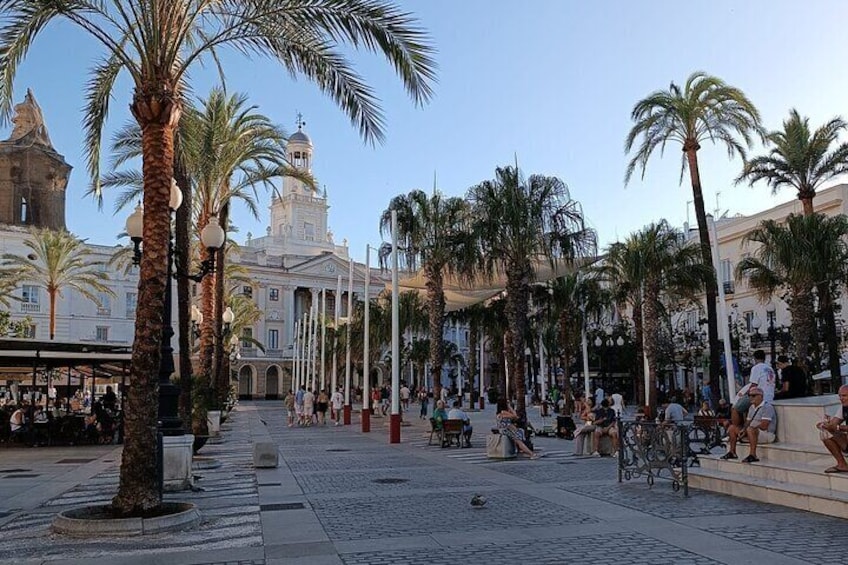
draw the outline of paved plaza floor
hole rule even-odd
[[[74,539],[50,533],[50,522],[57,511],[81,505],[107,502],[116,491],[121,447],[0,448],[0,563],[101,564],[425,564],[607,563],[622,564],[753,564],[844,563],[848,544],[848,521],[695,490],[686,498],[663,480],[649,488],[643,479],[619,484],[614,459],[573,457],[571,442],[552,438],[537,438],[537,446],[545,456],[538,460],[489,461],[485,456],[485,437],[493,421],[492,409],[470,414],[475,425],[474,448],[464,449],[427,446],[429,424],[417,419],[417,406],[408,414],[412,425],[402,428],[402,444],[389,445],[386,419],[374,418],[370,435],[359,433],[358,416],[349,427],[286,428],[281,402],[242,402],[223,426],[223,434],[202,449],[202,467],[215,460],[220,466],[196,470],[200,491],[169,494],[167,499],[195,502],[204,516],[201,525],[189,531],[130,538]],[[271,440],[279,446],[280,468],[254,470],[252,463],[252,443]],[[469,503],[475,493],[486,497],[487,505],[477,509]]]

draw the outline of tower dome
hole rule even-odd
[[[303,132],[300,125],[298,131],[291,135],[288,139],[288,144],[297,143],[301,143],[307,145],[312,146],[312,142],[308,135]]]

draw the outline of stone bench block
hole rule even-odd
[[[279,463],[278,449],[276,444],[272,442],[258,442],[254,444],[253,454],[254,468],[274,468],[278,467]]]

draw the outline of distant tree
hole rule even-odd
[[[103,306],[98,293],[116,296],[107,284],[109,280],[108,272],[101,270],[105,263],[90,260],[92,253],[82,240],[65,231],[55,231],[47,229],[33,229],[29,237],[22,242],[31,252],[24,256],[12,254],[3,255],[4,267],[18,272],[22,280],[31,281],[46,289],[49,302],[49,339],[53,340],[55,336],[56,320],[56,304],[64,289],[72,289],[99,306]]]
[[[634,124],[625,141],[625,150],[629,153],[640,138],[638,147],[626,170],[625,185],[638,167],[644,176],[648,160],[658,148],[661,154],[669,142],[680,143],[682,147],[681,182],[685,171],[689,170],[703,263],[712,270],[712,254],[698,162],[698,153],[704,141],[719,142],[725,146],[730,157],[736,155],[745,156],[745,148],[739,139],[750,149],[753,135],[761,133],[759,112],[742,91],[725,83],[719,78],[698,71],[689,76],[682,88],[672,82],[667,90],[653,92],[634,106],[631,115]],[[719,352],[717,303],[718,290],[714,273],[705,280],[711,383],[717,396],[719,376]]]
[[[487,277],[502,272],[506,277],[506,319],[509,330],[507,356],[519,415],[526,417],[524,353],[528,321],[528,302],[531,283],[535,281],[534,261],[541,259],[554,263],[567,263],[595,252],[596,239],[595,232],[585,226],[583,213],[579,203],[571,198],[566,185],[558,178],[539,175],[524,178],[516,167],[496,168],[495,177],[470,188],[467,197],[473,208],[474,233],[481,251],[480,270]]]
[[[767,146],[772,146],[768,154],[755,157],[746,163],[736,183],[748,181],[751,186],[758,181],[765,181],[775,194],[782,187],[794,188],[802,204],[805,215],[812,215],[814,211],[813,200],[818,189],[825,183],[848,171],[848,143],[838,143],[838,136],[848,128],[843,118],[835,117],[814,131],[810,129],[808,118],[800,116],[797,110],[791,109],[789,117],[783,123],[783,130],[770,132],[766,137]],[[824,336],[828,351],[828,365],[837,388],[841,364],[834,306],[836,298],[829,283],[820,282],[815,285],[819,298],[819,308],[824,324]]]

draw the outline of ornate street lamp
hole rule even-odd
[[[175,370],[171,340],[174,334],[172,326],[172,288],[171,279],[175,277],[172,264],[174,251],[170,232],[169,234],[167,265],[167,281],[165,292],[161,346],[161,358],[159,372],[159,410],[158,415],[160,432],[164,435],[183,435],[183,426],[178,414],[179,389],[170,379]],[[224,243],[225,233],[218,223],[217,217],[212,217],[201,233],[201,242],[209,251],[210,258],[202,263],[200,271],[196,274],[177,273],[177,276],[184,276],[196,282],[200,282],[204,276],[214,271],[214,254]],[[140,204],[126,220],[126,231],[134,245],[133,264],[138,265],[142,257],[143,227],[143,210]],[[183,196],[176,182],[172,179],[169,207],[172,214],[182,204]],[[200,324],[201,316],[194,321]]]

